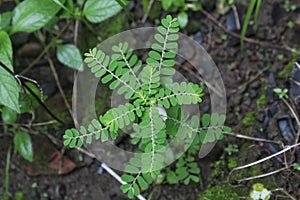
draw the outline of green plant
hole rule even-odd
[[[44,27],[47,31],[47,27],[59,12],[62,8],[65,11],[60,14],[60,18],[71,18],[72,20],[77,19],[83,21],[90,28],[89,22],[94,23],[99,23],[119,12],[122,9],[118,2],[122,3],[122,5],[128,3],[125,1],[103,0],[104,1],[91,0],[87,0],[84,5],[82,10],[75,6],[72,0],[47,0],[43,1],[35,0],[25,0],[20,3],[11,11],[0,14],[0,60],[7,68],[0,67],[0,77],[1,75],[0,83],[3,87],[0,88],[0,104],[13,110],[20,114],[19,101],[19,94],[21,89],[17,81],[22,78],[18,76],[13,77],[10,72],[14,73],[13,64],[13,57],[12,44],[9,36],[19,32],[25,32],[32,33]],[[60,44],[58,39],[54,38],[49,45],[45,45],[45,49],[43,53],[47,52],[51,46],[56,45],[57,47],[57,57],[60,62],[67,66],[78,70],[82,70],[82,60],[80,52],[76,46],[71,44]],[[78,5],[82,5],[82,1],[78,1]],[[40,38],[38,38],[43,43],[45,42]]]
[[[179,25],[181,28],[185,28],[187,26],[188,22],[188,15],[187,11],[190,10],[195,11],[199,11],[201,8],[201,4],[198,2],[200,1],[192,0],[162,0],[161,3],[162,8],[167,11],[175,12],[179,12],[177,16],[178,21]]]
[[[110,138],[114,140],[122,133],[122,128],[131,129],[131,143],[138,146],[139,150],[129,162],[124,171],[129,173],[122,176],[122,180],[127,183],[121,186],[122,191],[132,198],[140,194],[140,189],[145,190],[160,175],[161,179],[162,170],[166,170],[166,180],[170,183],[176,183],[182,180],[186,185],[191,181],[198,182],[200,170],[196,163],[194,158],[200,147],[200,143],[212,142],[223,138],[222,131],[230,131],[229,127],[223,126],[226,116],[215,114],[203,114],[200,127],[200,121],[197,115],[190,116],[182,110],[181,105],[197,104],[202,101],[203,89],[197,84],[184,82],[178,83],[173,81],[170,76],[175,74],[174,61],[178,47],[176,40],[178,39],[179,23],[169,15],[160,21],[162,25],[157,27],[158,32],[154,37],[156,41],[149,52],[145,67],[141,68],[142,63],[125,42],[112,47],[114,54],[110,57],[102,51],[95,48],[86,53],[84,61],[96,77],[100,77],[101,82],[109,85],[109,89],[116,89],[119,95],[123,95],[131,102],[111,109],[97,119],[92,120],[88,127],[81,126],[79,131],[73,128],[65,131],[64,138],[64,145],[71,147],[82,146],[84,142],[89,144],[95,139],[104,142]],[[169,139],[173,139],[175,145],[189,149],[184,153],[175,154],[167,148]],[[174,158],[180,157],[173,172],[173,167],[164,168],[164,165]],[[184,141],[194,137],[192,143],[186,146]],[[168,156],[164,155],[166,150]]]
[[[297,163],[293,163],[292,166],[294,169],[300,171],[300,165]]]
[[[288,96],[288,89],[286,88],[283,89],[279,88],[275,88],[273,89],[274,93],[276,93],[280,99],[286,98],[287,100]]]
[[[269,200],[271,197],[271,192],[265,188],[263,184],[259,183],[255,183],[257,184],[254,184],[251,192],[250,193],[249,199],[252,200]]]
[[[257,26],[257,20],[261,3],[263,1],[259,0],[251,0],[251,1],[248,8],[244,22],[242,27],[241,36],[240,43],[241,41],[241,48],[243,48],[244,40],[248,26],[250,22],[251,17],[255,7],[254,18],[254,29],[256,32]]]
[[[203,194],[201,194],[199,200],[225,200],[223,199],[230,200],[240,200],[240,199],[239,195],[235,192],[230,190],[226,184],[222,184],[221,186],[219,185],[213,186],[215,187],[207,188]],[[226,185],[225,187],[223,186]]]
[[[5,191],[4,195],[0,195],[0,200],[9,200],[11,195],[10,196],[9,189],[9,172],[11,157],[11,146],[9,146],[7,153],[6,159],[5,174],[5,178],[4,182]],[[22,200],[24,195],[22,192],[16,192],[13,199],[16,200]]]
[[[257,106],[264,105],[265,105],[267,101],[267,98],[265,94],[263,94],[256,100],[256,104]]]
[[[286,12],[294,11],[298,8],[297,7],[296,5],[292,5],[290,1],[291,0],[285,0],[284,4],[284,8]]]
[[[252,126],[254,124],[255,120],[255,115],[254,117],[255,113],[253,112],[248,112],[242,121],[242,124],[246,126]]]
[[[41,58],[52,46],[56,46],[56,56],[61,63],[73,69],[83,71],[83,63],[80,51],[74,44],[65,44],[65,42],[59,39],[62,33],[69,25],[69,22],[57,36],[52,39],[49,44],[46,44],[44,39],[35,34],[37,30],[49,31],[51,34],[55,32],[55,27],[58,23],[58,19],[70,19],[70,21],[79,20],[86,24],[86,26],[90,27],[89,23],[98,23],[103,21],[119,12],[122,6],[126,5],[128,1],[121,1],[107,0],[99,1],[95,0],[79,1],[75,5],[73,0],[46,0],[42,1],[36,0],[25,0],[16,5],[13,10],[0,14],[0,86],[0,110],[2,121],[12,127],[8,130],[15,133],[14,138],[14,146],[17,150],[26,160],[33,161],[33,152],[31,140],[29,134],[22,131],[18,131],[15,124],[18,119],[18,115],[26,113],[33,113],[35,108],[42,105],[50,115],[59,121],[55,116],[43,103],[46,98],[43,94],[35,81],[15,73],[14,71],[12,42],[10,38],[13,34],[21,32],[33,33],[45,48],[39,56]]]
[[[219,0],[218,2],[217,0],[216,6],[216,10],[219,14],[223,15],[229,11],[231,7],[232,9],[235,5],[235,1],[233,0]]]
[[[235,143],[234,145],[231,144],[229,145],[224,149],[225,151],[225,153],[226,151],[228,155],[233,155],[231,154],[236,153],[240,150],[238,150],[238,147]]]

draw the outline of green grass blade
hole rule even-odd
[[[120,0],[116,0],[116,1],[125,11],[132,21],[135,21],[133,16],[129,9],[127,7],[125,3],[124,5],[124,2]]]
[[[241,45],[241,49],[243,49],[244,40],[245,36],[250,20],[253,10],[256,4],[257,0],[251,0],[249,7],[247,11],[247,12],[243,25],[241,35],[240,41]]]
[[[257,27],[257,20],[260,8],[261,4],[261,0],[257,0],[256,5],[254,17],[254,29],[256,33]]]

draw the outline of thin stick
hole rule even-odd
[[[150,0],[149,4],[148,5],[147,10],[145,14],[142,19],[142,23],[146,23],[145,22],[147,19],[153,4],[155,0]]]
[[[231,170],[232,171],[228,174],[230,175],[235,171],[250,167],[258,164],[265,161],[277,156],[287,151],[300,145],[300,143],[299,143],[289,146],[282,150],[265,158],[259,160],[243,166],[237,167]]]
[[[255,44],[263,47],[274,48],[286,51],[293,52],[293,53],[297,52],[296,50],[291,48],[286,45],[275,45],[271,43],[263,41],[255,40],[250,38],[244,37],[244,41],[248,43]],[[237,38],[241,39],[241,36],[238,34],[234,32],[232,32],[228,30],[213,16],[202,8],[200,10],[208,19],[214,23],[219,27],[225,32],[230,35]]]
[[[270,140],[261,138],[252,137],[244,135],[231,132],[224,132],[224,134],[232,136],[239,138],[250,140],[257,141],[265,142],[270,143],[274,143],[280,145],[281,143],[282,142]]]
[[[101,167],[104,169],[112,176],[120,183],[122,184],[126,184],[117,173],[104,163],[103,164],[102,162]],[[96,158],[96,156],[94,154],[83,149],[82,148],[76,147],[76,149],[92,158]],[[145,200],[147,199],[142,196],[143,195],[139,195],[136,197],[140,200]]]
[[[296,136],[294,144],[297,144],[299,140],[300,134],[300,121],[298,116],[295,111],[286,99],[282,98],[284,99],[282,99],[283,101],[289,109],[296,120],[298,127],[297,136]],[[294,154],[296,150],[296,148],[291,152]]]
[[[261,178],[275,174],[280,172],[286,170],[286,167],[279,169],[271,172],[259,175],[246,178],[238,180],[238,183],[245,181],[251,180],[259,178]]]
[[[52,72],[57,85],[60,93],[62,96],[64,102],[72,118],[73,118],[73,114],[71,108],[71,107],[67,100],[64,92],[62,88],[59,80],[58,75],[53,62],[50,56],[49,52],[47,52],[47,58]]]
[[[58,123],[58,121],[56,120],[52,120],[50,121],[37,123],[27,124],[11,123],[0,123],[1,126],[9,125],[16,126],[24,126],[30,128],[28,127],[41,126],[48,125]]]
[[[291,199],[294,200],[298,200],[296,198],[291,195],[286,191],[282,188],[277,188],[273,190],[270,191],[273,192],[280,191],[284,193],[286,195]]]
[[[233,6],[234,15],[235,19],[236,27],[237,25],[237,30],[240,30],[241,28],[240,22],[237,9],[236,6]]]
[[[300,121],[298,116],[295,111],[286,99],[282,98],[283,101],[287,106],[295,118],[297,123],[298,127],[300,127]]]

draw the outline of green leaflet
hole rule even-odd
[[[200,137],[200,141],[203,143],[212,142],[223,139],[223,132],[229,132],[232,130],[228,127],[223,125],[225,124],[224,123],[226,118],[224,115],[219,115],[216,113],[211,114],[213,115],[205,114],[202,117],[202,127],[198,132]]]
[[[158,104],[165,107],[166,108],[170,108],[170,106],[174,106],[178,104],[180,105],[187,104],[194,104],[202,102],[202,98],[201,98],[203,95],[202,91],[203,89],[198,85],[191,83],[182,82],[180,84],[176,82],[173,86],[172,90],[167,89],[165,88],[161,88],[159,92],[156,96]]]

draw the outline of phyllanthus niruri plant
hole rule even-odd
[[[121,186],[122,191],[132,198],[138,195],[157,179],[158,175],[164,174],[168,183],[173,184],[182,180],[187,185],[191,180],[198,183],[200,170],[194,158],[200,148],[201,143],[213,142],[223,137],[222,132],[231,130],[224,126],[225,116],[204,114],[200,122],[199,115],[190,115],[182,110],[184,105],[196,105],[202,102],[203,90],[198,84],[182,82],[173,82],[171,77],[177,72],[173,67],[175,63],[174,59],[178,50],[179,26],[177,19],[168,16],[160,21],[162,25],[157,27],[158,32],[154,37],[156,42],[152,45],[147,57],[145,67],[142,67],[142,61],[128,47],[128,43],[124,42],[112,47],[114,54],[110,57],[102,51],[95,48],[86,53],[84,61],[95,76],[100,78],[101,82],[109,85],[110,90],[116,90],[119,95],[123,95],[129,102],[111,109],[97,119],[92,120],[87,128],[82,126],[79,131],[73,128],[65,131],[63,144],[72,148],[76,146],[81,147],[84,142],[90,144],[93,139],[105,142],[110,138],[114,140],[126,130],[131,130],[131,143],[138,146],[139,150],[130,160],[125,169],[127,173],[122,176],[122,180],[127,183]],[[172,146],[183,146],[184,151],[176,153],[169,149],[169,140],[174,140]],[[179,158],[176,166],[165,167],[173,158]],[[189,140],[193,142],[185,142]]]

